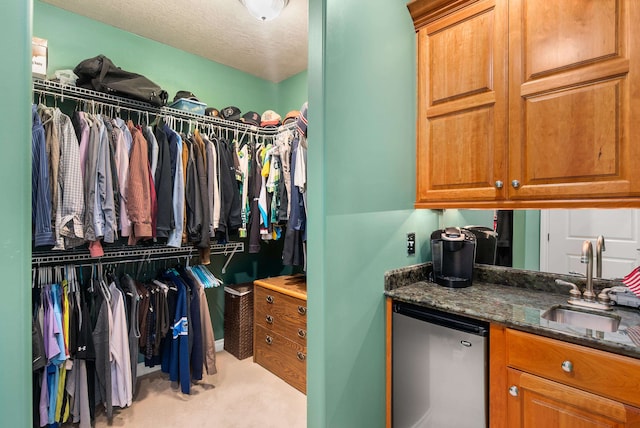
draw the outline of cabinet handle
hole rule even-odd
[[[513,385],[509,387],[509,394],[512,396],[517,397],[519,394],[519,390],[517,386]]]
[[[303,306],[298,306],[298,313],[301,315],[305,315],[307,310],[307,308]]]
[[[516,189],[520,187],[520,184],[519,180],[512,180],[511,185],[512,183],[512,187]]]
[[[495,183],[495,187],[498,189],[499,189],[503,188],[503,184],[504,184],[501,180],[497,180]]]
[[[273,317],[269,315],[266,315],[266,321],[268,324],[272,324],[273,322]]]
[[[266,298],[267,303],[272,304],[274,301],[274,297],[270,295],[267,295]]]
[[[571,373],[573,370],[573,365],[571,361],[567,360],[566,360],[561,363],[562,370],[563,370],[568,373]]]
[[[298,329],[298,336],[301,338],[305,338],[306,336],[306,331],[302,329]]]
[[[273,341],[273,338],[272,337],[267,335],[265,340],[267,344],[271,345]]]
[[[303,353],[299,351],[297,353],[297,357],[300,361],[304,361],[306,359],[306,355]]]

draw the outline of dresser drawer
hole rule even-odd
[[[260,287],[255,287],[255,313],[254,322],[273,332],[284,336],[291,340],[296,342],[302,346],[306,346],[306,318],[306,301],[271,290]]]
[[[267,369],[300,391],[306,394],[306,347],[300,345],[257,324],[255,331],[254,361]]]
[[[509,329],[506,332],[507,356],[507,366],[536,375],[635,406],[640,406],[640,360],[635,359],[531,334]]]

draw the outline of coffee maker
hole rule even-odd
[[[434,231],[431,235],[431,245],[433,265],[433,281],[446,287],[459,288],[467,287],[472,285],[473,268],[475,259],[476,247],[476,239],[474,234],[469,230],[456,227],[449,227]]]

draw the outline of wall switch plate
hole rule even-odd
[[[407,236],[407,255],[411,255],[415,254],[415,233],[408,233]]]

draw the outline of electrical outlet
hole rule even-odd
[[[415,254],[415,233],[408,233],[407,236],[407,255],[411,255]]]

